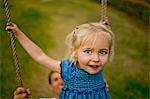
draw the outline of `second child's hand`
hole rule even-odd
[[[30,89],[27,89],[23,87],[19,87],[14,91],[14,95],[13,99],[27,99],[31,94],[31,93]]]

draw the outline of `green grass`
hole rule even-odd
[[[150,14],[149,7],[150,9],[149,2],[148,0],[111,0],[109,1],[108,1],[111,5],[122,11],[124,11],[130,14],[131,15],[135,15],[142,19],[144,21],[149,25],[150,21],[149,18]]]
[[[66,46],[65,45],[65,39],[66,35],[74,29],[77,25],[88,22],[95,22],[100,20],[100,10],[99,4],[90,0],[53,0],[50,2],[44,2],[41,0],[24,0],[22,1],[16,0],[14,1],[10,1],[11,7],[11,12],[13,21],[24,31],[27,36],[31,39],[39,46],[50,56],[56,59],[62,59],[65,55]],[[108,14],[113,32],[115,33],[115,56],[113,62],[108,65],[105,70],[105,76],[109,83],[110,87],[110,94],[112,99],[125,98],[149,98],[149,82],[150,84],[149,76],[148,53],[148,33],[149,33],[147,24],[142,21],[138,17],[131,15],[129,15],[123,12],[119,11],[112,7],[108,7]],[[52,96],[51,90],[49,89],[47,77],[49,71],[41,66],[31,59],[31,58],[23,49],[17,41],[17,50],[19,57],[22,69],[22,76],[23,82],[25,87],[29,87],[32,91],[32,97],[47,96],[45,97]],[[15,66],[14,68],[10,45],[9,36],[4,29],[6,22],[4,13],[5,12],[1,11],[2,16],[0,19],[2,23],[1,30],[0,28],[1,38],[0,49],[2,53],[0,57],[1,61],[1,95],[2,99],[7,99],[11,98],[13,94],[13,90],[15,89],[17,84],[15,76]]]
[[[135,1],[131,0],[125,0],[131,2],[135,4],[139,4],[149,8],[149,4],[148,1],[144,0],[146,1],[142,0],[144,1],[138,0],[133,0]]]

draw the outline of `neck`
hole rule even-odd
[[[55,98],[58,99],[59,99],[59,92],[55,92],[54,95]]]

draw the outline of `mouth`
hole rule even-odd
[[[97,70],[100,66],[101,65],[87,65],[90,66],[93,70]]]
[[[62,89],[64,85],[65,84],[61,83],[59,85],[59,89]]]

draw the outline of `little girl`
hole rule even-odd
[[[46,67],[47,67],[52,70],[61,73],[61,76],[64,82],[64,86],[61,91],[60,95],[60,99],[109,99],[109,95],[107,91],[105,83],[104,83],[102,71],[105,66],[111,58],[113,54],[113,44],[114,46],[113,37],[113,32],[104,25],[101,23],[94,23],[84,24],[76,27],[67,37],[67,43],[69,51],[68,56],[68,58],[60,61],[58,60],[53,59],[45,54],[42,50],[27,37],[24,34],[16,25],[12,23],[11,25],[8,25],[6,29],[12,33],[14,33],[16,37],[24,48],[34,60]]]

